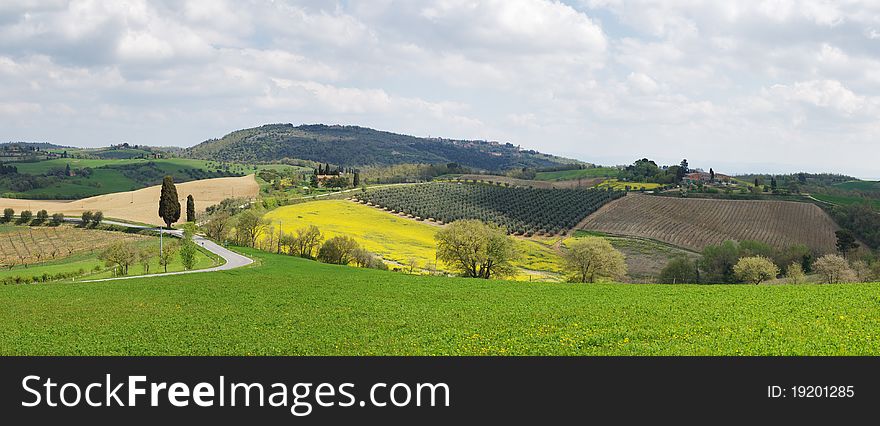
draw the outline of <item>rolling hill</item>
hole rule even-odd
[[[355,126],[271,124],[249,129],[235,131],[219,139],[208,140],[186,150],[185,155],[194,158],[218,161],[253,162],[271,162],[287,158],[313,161],[348,167],[416,163],[455,163],[478,170],[497,171],[526,167],[547,167],[576,162],[570,159],[544,154],[530,150],[522,150],[513,144],[484,141],[415,137]]]
[[[608,204],[586,219],[581,225],[582,229],[621,235],[649,238],[700,252],[707,246],[721,243],[725,240],[755,240],[780,248],[803,244],[821,253],[835,252],[835,231],[839,229],[830,216],[815,204],[783,201],[692,199],[631,194],[621,199]]]

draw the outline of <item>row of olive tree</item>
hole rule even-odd
[[[17,224],[26,225],[40,225],[47,223],[53,226],[57,226],[63,223],[65,218],[64,213],[55,213],[50,216],[46,209],[40,210],[35,215],[29,210],[20,211],[17,221],[15,218],[15,211],[11,208],[5,208],[0,219],[3,223],[12,223],[14,220]],[[92,213],[91,211],[83,212],[83,222],[84,226],[90,225],[97,226],[103,219],[103,212]]]

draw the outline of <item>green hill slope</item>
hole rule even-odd
[[[880,355],[878,304],[879,284],[831,285],[578,285],[563,283],[524,283],[420,276],[328,265],[291,257],[247,251],[263,264],[258,267],[185,276],[148,278],[118,282],[0,286],[0,355],[411,355],[434,354],[495,355]]]
[[[427,163],[434,164],[454,162],[472,168],[494,171],[525,167],[547,167],[576,161],[527,150],[520,150],[515,145],[483,141],[473,141],[415,137],[354,126],[344,126],[273,124],[233,132],[219,139],[209,140],[186,150],[186,155],[196,158],[219,161],[254,162],[264,162],[277,161],[286,158],[308,160],[346,166],[386,165],[416,163]]]

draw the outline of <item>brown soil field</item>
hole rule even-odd
[[[158,203],[160,192],[160,186],[154,186],[138,190],[103,195],[72,201],[35,200],[0,198],[0,209],[11,207],[17,212],[28,209],[34,213],[45,208],[49,214],[62,213],[68,216],[78,216],[86,210],[102,211],[105,217],[157,225],[161,226],[162,222],[158,215]],[[181,220],[185,217],[186,195],[193,195],[197,212],[203,212],[206,207],[217,204],[225,198],[236,197],[254,198],[258,195],[259,187],[252,174],[247,176],[207,179],[176,184],[182,212]]]
[[[7,232],[0,232],[0,267],[11,267],[16,265],[29,264],[64,258],[78,253],[95,251],[100,250],[118,241],[141,241],[151,238],[143,235],[87,229],[66,225],[52,227],[45,226],[17,227]]]
[[[803,244],[822,253],[835,252],[835,231],[840,229],[827,214],[814,204],[782,201],[721,200],[677,198],[632,194],[604,206],[581,223],[582,229],[620,235],[648,238],[692,250],[700,251],[707,246],[721,243],[726,240],[757,240],[778,248],[783,248],[798,244]]]
[[[557,181],[543,181],[519,179],[503,176],[473,174],[465,174],[456,179],[463,180],[481,180],[486,182],[501,183],[501,184],[508,183],[513,186],[532,187],[542,189],[550,189],[554,188],[567,189],[582,187],[583,188],[590,188],[597,185],[607,179],[604,178],[595,178],[575,180]]]

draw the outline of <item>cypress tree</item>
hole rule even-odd
[[[160,197],[158,213],[166,224],[168,228],[180,218],[181,208],[177,193],[176,187],[171,176],[164,176]]]
[[[359,172],[354,172],[353,175],[353,185],[354,187],[358,187],[360,184]]]
[[[187,196],[186,215],[186,222],[195,222],[195,212],[194,199],[191,194]]]

